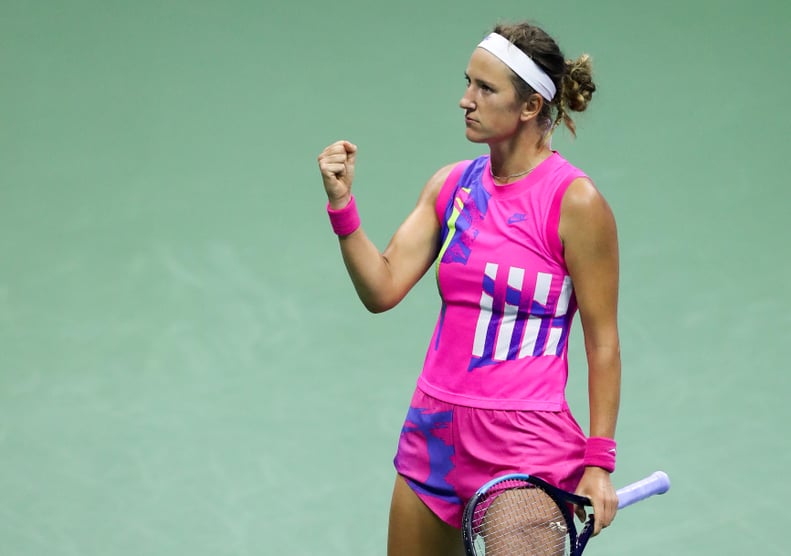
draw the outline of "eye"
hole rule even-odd
[[[483,81],[476,79],[474,82],[474,86],[483,93],[488,94],[494,93],[495,91],[490,85]],[[469,76],[465,73],[464,77],[467,87],[468,88],[472,86],[473,82]]]

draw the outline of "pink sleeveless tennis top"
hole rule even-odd
[[[567,344],[576,305],[572,284],[566,267],[558,229],[562,197],[571,182],[586,175],[555,152],[528,175],[515,183],[499,187],[492,181],[488,155],[460,163],[454,168],[439,193],[436,208],[442,226],[441,247],[436,265],[437,280],[442,306],[417,386],[427,394],[448,403],[488,409],[537,410],[558,411],[566,409],[565,392],[568,371]]]

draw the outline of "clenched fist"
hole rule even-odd
[[[351,187],[353,181],[357,146],[348,141],[342,140],[334,143],[325,148],[319,156],[318,161],[325,189],[331,208],[336,209],[343,208],[349,202],[351,195]]]

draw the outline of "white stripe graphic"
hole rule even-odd
[[[540,330],[541,324],[541,318],[532,316],[528,318],[518,357],[521,358],[533,355]],[[533,301],[545,306],[548,299],[552,281],[552,275],[545,273],[538,273],[533,297]]]
[[[536,342],[540,331],[541,320],[539,317],[529,316],[527,321],[523,338],[518,357],[521,359],[528,356],[532,356],[535,349]]]
[[[552,280],[552,275],[547,273],[537,273],[536,285],[533,300],[543,305],[546,305],[549,296]]]
[[[484,354],[486,337],[490,321],[492,317],[493,297],[483,290],[481,297],[480,304],[481,310],[478,318],[473,345],[473,356],[480,357]],[[486,263],[485,274],[494,282],[497,273],[498,265],[494,263]]]
[[[573,289],[570,276],[564,276],[563,282],[555,314],[556,317],[562,316],[566,314],[568,309],[569,303]]]
[[[519,308],[519,306],[510,304],[506,302],[504,304],[503,314],[497,337],[495,349],[494,360],[503,361],[507,359]],[[517,267],[511,267],[509,271],[508,282],[509,287],[521,292],[525,270]]]
[[[572,291],[572,284],[569,276],[565,275],[555,314],[556,317],[564,316],[567,312]],[[544,355],[560,355],[559,350],[559,344],[563,332],[562,328],[552,327],[549,334]]]
[[[548,337],[544,353],[544,355],[556,355],[558,350],[558,345],[562,335],[562,328],[551,328]]]

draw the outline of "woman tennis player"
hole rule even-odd
[[[339,239],[343,259],[360,299],[372,313],[394,308],[433,264],[436,268],[441,308],[395,455],[396,480],[391,503],[388,543],[389,556],[428,556],[464,554],[459,528],[464,504],[485,481],[505,473],[527,473],[592,500],[598,530],[613,521],[618,501],[609,476],[615,466],[615,432],[620,392],[620,356],[617,324],[618,244],[615,221],[608,204],[586,174],[566,161],[549,143],[559,123],[576,133],[569,111],[585,111],[595,89],[588,56],[566,61],[554,40],[534,24],[499,25],[473,49],[466,71],[467,86],[461,101],[468,141],[488,145],[488,155],[443,166],[428,181],[413,208],[382,253],[363,233],[352,193],[357,147],[349,141],[334,142],[317,157],[327,196],[330,222]],[[586,436],[572,415],[565,399],[569,333],[576,310],[580,313],[588,366],[590,429]]]

